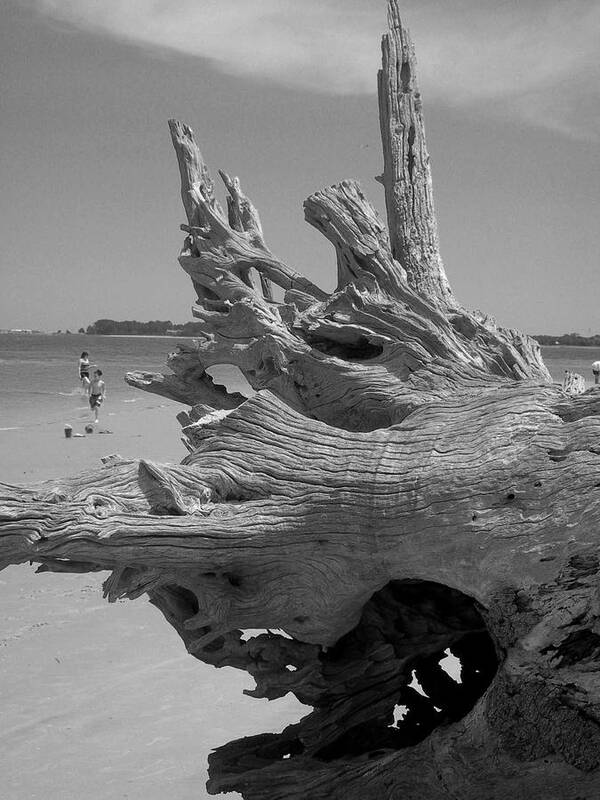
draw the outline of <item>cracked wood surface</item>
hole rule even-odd
[[[389,233],[355,180],[317,191],[304,202],[305,219],[332,243],[337,261],[337,289],[329,295],[269,251],[258,213],[235,177],[219,172],[228,194],[225,214],[191,128],[173,119],[169,124],[180,172],[186,236],[179,258],[197,293],[192,313],[203,323],[203,334],[170,354],[166,374],[130,372],[129,384],[177,400],[189,454],[179,466],[113,459],[95,471],[29,488],[0,485],[0,567],[32,560],[42,572],[111,571],[103,587],[108,601],[147,595],[181,637],[191,655],[208,663],[247,670],[257,682],[251,695],[273,699],[291,691],[313,710],[285,731],[232,742],[211,755],[209,792],[240,791],[246,800],[325,798],[444,800],[542,796],[562,800],[596,797],[600,792],[600,614],[598,603],[600,492],[600,389],[573,396],[552,384],[535,341],[459,304],[452,294],[439,254],[431,181],[413,47],[392,0],[379,82],[384,184]],[[255,393],[250,399],[215,384],[205,370],[220,363],[238,366]],[[439,666],[446,650],[460,659],[462,683],[453,682]],[[274,300],[273,284],[284,290],[283,301]],[[265,631],[247,641],[246,629]]]
[[[390,2],[388,11],[389,33],[382,38],[382,68],[378,75],[379,114],[383,146],[384,170],[380,179],[385,189],[387,212],[393,255],[405,269],[410,286],[432,301],[452,305],[454,300],[439,252],[437,226],[434,207],[430,160],[426,144],[421,98],[416,79],[416,62],[413,44],[409,32],[402,24],[397,4]]]

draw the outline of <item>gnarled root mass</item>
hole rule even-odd
[[[384,38],[379,88],[388,230],[353,180],[317,192],[305,202],[305,219],[331,241],[337,258],[338,286],[330,295],[271,253],[257,212],[236,179],[221,173],[228,195],[224,212],[190,128],[172,120],[170,128],[181,174],[186,236],[179,260],[196,288],[195,316],[204,323],[204,334],[169,357],[169,374],[129,373],[130,384],[177,400],[186,406],[179,416],[190,453],[179,466],[113,459],[94,472],[30,488],[0,486],[0,566],[31,560],[43,571],[111,571],[103,587],[109,601],[146,594],[179,634],[191,655],[210,664],[245,669],[255,678],[254,696],[272,699],[290,692],[313,710],[283,732],[234,741],[210,756],[210,792],[239,790],[246,799],[393,798],[444,800],[516,797],[591,798],[600,793],[600,634],[598,600],[600,493],[600,391],[572,395],[551,383],[535,342],[459,305],[451,291],[438,250],[430,171],[412,43],[390,0],[390,31]],[[206,370],[221,363],[238,366],[255,393],[249,399],[215,384]],[[248,639],[248,629],[265,631]]]

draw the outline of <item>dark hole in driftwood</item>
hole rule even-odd
[[[371,343],[365,336],[360,336],[356,340],[340,342],[329,338],[306,333],[304,337],[308,344],[314,349],[327,355],[335,356],[349,361],[370,360],[382,354],[384,348],[380,345]]]
[[[410,65],[408,61],[403,61],[400,72],[401,84],[402,92],[405,93],[409,92],[411,89],[410,84],[411,76],[411,72]]]
[[[436,727],[458,721],[470,711],[489,685],[498,667],[499,657],[482,615],[482,610],[473,599],[456,590],[436,583],[420,581],[393,581],[374,595],[365,607],[359,625],[322,656],[324,674],[332,676],[351,662],[365,662],[365,670],[356,670],[357,678],[345,686],[345,700],[356,705],[355,721],[315,753],[316,757],[326,761],[415,745],[427,737]],[[324,705],[330,704],[333,716],[340,698],[333,694],[324,699]],[[381,660],[386,645],[389,655],[384,668]],[[393,660],[398,664],[395,675],[390,668]]]
[[[415,137],[416,135],[415,130],[415,126],[411,125],[409,129],[408,140],[408,165],[409,177],[412,181],[413,176],[415,160],[414,147]]]
[[[560,667],[569,666],[582,662],[591,661],[596,661],[600,652],[600,635],[589,629],[583,629],[570,633],[562,643],[558,646],[556,656],[560,659],[559,664]]]
[[[174,621],[181,623],[194,616],[198,613],[199,607],[198,601],[196,595],[190,590],[184,587],[172,584],[174,585],[166,585],[155,591],[155,595],[160,597],[162,602],[161,609],[168,617],[172,617]]]

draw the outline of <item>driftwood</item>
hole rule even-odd
[[[563,378],[562,387],[565,392],[572,395],[577,394],[582,394],[586,389],[585,378],[580,374],[566,370]]]
[[[571,396],[552,383],[534,341],[460,305],[450,290],[438,248],[429,163],[412,45],[394,0],[390,0],[390,30],[384,37],[379,93],[389,234],[357,184],[349,180],[315,193],[305,203],[306,220],[331,240],[337,256],[338,288],[329,295],[270,252],[257,212],[235,179],[221,173],[228,193],[226,213],[219,205],[211,177],[188,126],[172,121],[171,134],[180,167],[186,238],[179,260],[196,288],[195,316],[205,323],[205,335],[169,357],[170,375],[130,374],[129,383],[190,405],[180,416],[191,453],[181,465],[112,461],[87,474],[30,488],[0,487],[0,566],[32,560],[50,571],[112,570],[104,589],[109,601],[148,594],[197,659],[247,670],[256,679],[255,697],[276,698],[290,691],[314,710],[283,732],[234,741],[211,755],[209,792],[237,790],[247,799],[390,798],[437,800],[544,797],[565,800],[597,797],[600,792],[600,609],[598,591],[600,524],[600,391]],[[204,370],[216,364],[236,364],[256,393],[248,400],[214,385]],[[460,661],[460,683],[439,665],[452,657]],[[273,283],[285,291],[283,302],[274,301]],[[247,628],[266,631],[246,641]]]

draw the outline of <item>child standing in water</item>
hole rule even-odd
[[[85,393],[89,393],[90,381],[90,366],[89,355],[87,351],[83,351],[79,360],[79,376],[82,387]]]
[[[105,398],[105,384],[102,378],[102,371],[98,368],[94,373],[93,378],[89,385],[89,405],[94,414],[94,422],[98,423],[98,414],[100,406]]]

